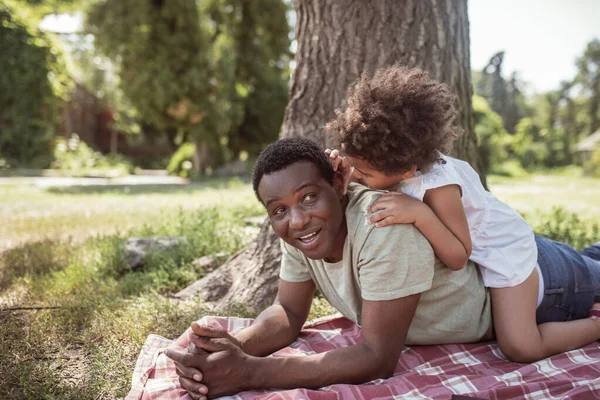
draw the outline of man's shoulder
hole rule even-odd
[[[383,192],[371,189],[363,185],[356,183],[350,183],[347,192],[349,201],[347,206],[346,213],[352,213],[352,214],[361,212],[364,214],[372,203],[383,194]]]
[[[346,209],[346,215],[348,231],[349,235],[353,235],[355,244],[367,241],[380,241],[392,248],[398,248],[400,245],[399,240],[413,244],[417,244],[422,243],[424,246],[429,247],[429,242],[413,224],[394,224],[383,227],[376,228],[374,225],[369,223],[366,213],[371,204],[384,193],[373,190],[359,184],[353,183],[348,186],[349,203]]]
[[[374,226],[368,224],[368,220],[366,214],[369,208],[383,193],[379,191],[376,191],[357,183],[350,183],[348,187],[348,204],[345,211],[346,221],[349,234],[354,234],[362,232],[367,236]]]

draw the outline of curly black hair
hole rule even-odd
[[[305,138],[294,137],[292,138],[285,138],[272,143],[262,150],[258,157],[254,168],[252,180],[254,191],[258,199],[262,202],[258,192],[258,187],[263,176],[282,170],[291,165],[299,161],[308,161],[313,163],[318,169],[324,180],[333,186],[334,171],[327,155],[319,147],[315,142]]]
[[[427,73],[419,69],[396,65],[378,70],[371,79],[363,74],[349,89],[345,107],[336,110],[336,117],[325,126],[325,130],[332,135],[335,143],[345,154],[363,159],[375,169],[388,175],[403,173],[410,170],[414,164],[421,170],[428,168],[431,164],[439,159],[439,152],[446,154],[450,153],[453,143],[461,134],[461,129],[456,124],[456,98],[447,85],[431,79]]]

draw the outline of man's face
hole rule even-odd
[[[266,206],[271,225],[279,237],[292,246],[297,248],[311,259],[325,259],[339,253],[341,243],[342,251],[346,232],[344,221],[344,211],[341,204],[341,196],[337,190],[321,177],[319,170],[313,163],[306,161],[297,162],[278,172],[263,176],[258,187],[258,191],[260,198]]]
[[[364,159],[350,156],[346,156],[350,164],[353,168],[353,176],[356,181],[372,189],[383,190],[389,190],[393,191],[397,190],[399,184],[403,178],[402,175],[387,175],[372,168]]]

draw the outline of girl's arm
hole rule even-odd
[[[437,257],[449,268],[453,270],[460,270],[465,266],[471,254],[472,246],[468,224],[461,198],[461,190],[459,186],[454,184],[432,189],[426,191],[423,201],[434,212],[430,213],[422,213],[414,224],[429,241]]]
[[[438,188],[427,190],[422,202],[400,192],[388,192],[379,197],[369,208],[367,212],[369,222],[381,227],[393,224],[414,224],[429,241],[437,257],[449,268],[453,270],[459,270],[464,267],[471,254],[471,242],[468,224],[461,199],[461,189],[456,183]]]

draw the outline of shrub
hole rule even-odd
[[[531,224],[536,234],[561,242],[566,243],[577,249],[581,249],[600,240],[600,223],[597,221],[583,220],[575,213],[567,211],[561,207],[554,207],[550,213],[533,216],[534,215],[526,215],[525,217]]]
[[[511,160],[508,160],[501,163],[493,166],[491,172],[497,175],[511,177],[522,177],[528,175],[527,171],[523,168],[519,161],[515,159]]]
[[[167,167],[168,173],[172,175],[177,175],[186,178],[190,177],[193,172],[193,165],[195,149],[195,145],[192,143],[185,143],[179,147],[179,148],[173,155]]]
[[[513,176],[522,176],[525,172],[521,166],[519,159],[515,156],[515,137],[511,135],[505,130],[502,118],[496,113],[491,110],[486,100],[482,96],[473,95],[473,109],[475,124],[475,130],[478,140],[478,151],[482,159],[485,173],[492,173],[500,175]]]
[[[584,169],[586,174],[591,176],[600,178],[600,147],[592,152],[590,159],[585,162]]]
[[[133,165],[122,156],[118,155],[105,155],[92,149],[84,142],[80,140],[77,134],[74,134],[68,139],[62,137],[55,139],[54,155],[55,161],[51,164],[51,168],[69,172],[70,175],[82,176],[87,175],[108,175],[115,176],[126,175],[133,170]]]
[[[514,144],[513,148],[519,160],[523,167],[529,170],[542,167],[546,165],[546,161],[549,156],[548,147],[544,141],[539,138],[540,134],[539,127],[535,124],[531,118],[527,117],[521,120],[517,125],[514,137]]]

